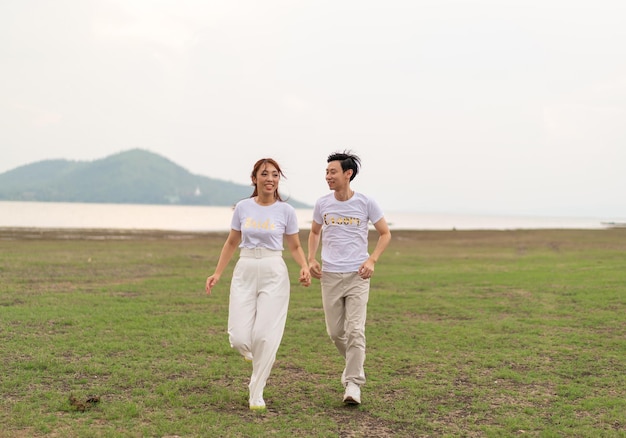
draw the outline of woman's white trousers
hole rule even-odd
[[[263,391],[272,368],[284,331],[288,310],[290,291],[290,285],[287,268],[281,251],[272,251],[261,248],[249,249],[241,248],[240,257],[234,269],[230,292],[228,327],[229,340],[232,347],[238,350],[248,360],[252,359],[252,372],[249,388],[250,405],[263,401]]]

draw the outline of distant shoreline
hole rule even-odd
[[[28,202],[0,202],[0,228],[48,229],[125,230],[169,230],[173,232],[229,232],[233,209],[229,207],[172,206],[123,204],[44,203]],[[474,214],[385,211],[385,217],[392,230],[502,230],[525,229],[605,229],[618,224],[626,223],[626,217],[600,217],[596,218],[566,217],[546,217]],[[301,231],[310,228],[313,210],[309,209],[295,209]]]
[[[147,239],[186,239],[197,238],[205,236],[227,235],[228,231],[190,231],[134,229],[100,228],[46,228],[24,227],[0,227],[0,241],[5,240],[35,240],[39,239],[56,240],[129,240],[134,239],[138,240]]]
[[[0,227],[0,241],[31,240],[163,240],[216,239],[214,238],[224,239],[227,235],[228,231],[186,231],[164,230],[126,229],[82,228],[44,228],[22,227]],[[586,229],[527,229],[505,230],[494,229],[466,230],[392,230],[393,238],[398,239],[432,236],[461,235],[465,237],[472,236],[485,236],[490,234],[499,235],[521,233],[527,234],[532,233],[536,234],[557,232],[582,233],[626,232],[626,228],[614,228]],[[301,240],[308,235],[309,229],[300,229]],[[371,231],[374,235],[376,231]]]

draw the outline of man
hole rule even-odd
[[[361,164],[360,158],[349,151],[332,153],[327,160],[326,181],[332,192],[318,199],[314,207],[313,218],[308,240],[308,258],[311,276],[321,280],[322,299],[327,331],[336,348],[346,361],[341,381],[345,388],[343,403],[357,405],[361,403],[361,387],[365,382],[364,364],[365,358],[365,327],[370,281],[376,263],[392,239],[390,231],[380,206],[372,199],[351,189],[350,184],[357,174]],[[368,238],[370,221],[378,233],[378,240],[372,253],[368,255]],[[321,266],[315,258],[322,238]]]

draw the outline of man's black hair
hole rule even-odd
[[[334,161],[340,161],[341,167],[344,172],[351,169],[353,171],[349,181],[351,181],[355,178],[358,173],[361,163],[361,159],[350,151],[346,150],[342,152],[336,152],[329,155],[327,159],[327,163]]]

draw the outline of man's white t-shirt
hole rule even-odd
[[[321,252],[322,264],[322,270],[328,272],[356,272],[364,261],[369,257],[368,244],[369,222],[376,223],[384,216],[381,208],[374,200],[358,192],[354,192],[353,196],[348,201],[337,201],[333,192],[318,199],[314,207],[313,220],[322,226],[322,248]]]
[[[290,235],[298,233],[299,231],[295,210],[290,204],[281,201],[277,201],[273,204],[268,206],[262,206],[256,203],[254,198],[248,198],[238,202],[235,207],[231,223],[231,229],[242,232],[242,238],[239,248],[254,248],[259,247],[281,251],[283,250],[283,237],[285,234]]]

